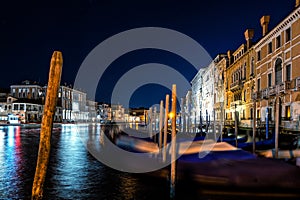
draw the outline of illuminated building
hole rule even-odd
[[[260,21],[263,29],[263,37],[254,46],[256,54],[256,63],[255,92],[253,98],[257,100],[257,117],[263,125],[266,121],[266,117],[267,109],[268,107],[268,117],[272,125],[274,123],[275,115],[275,101],[276,97],[280,98],[280,117],[281,121],[279,125],[284,129],[290,131],[299,131],[300,107],[300,55],[300,12],[299,1],[296,1],[296,8],[276,26],[272,30],[268,32],[268,25],[270,20],[270,16],[263,16]]]
[[[224,84],[225,72],[228,65],[228,60],[227,55],[223,54],[220,54],[215,58],[214,63],[215,61],[214,78],[214,93],[213,95],[214,99],[214,103],[213,107],[215,114],[215,120],[217,124],[222,125],[224,124],[224,102],[225,97]]]
[[[196,119],[196,123],[199,124],[200,122],[200,110],[202,116],[202,99],[203,101],[202,94],[203,76],[203,75],[205,72],[206,68],[201,68],[191,82],[191,100],[193,103],[194,115]],[[186,105],[187,101],[185,101],[185,109],[187,112],[188,105]]]
[[[226,70],[225,75],[225,80],[224,84],[225,88],[225,125],[234,125],[235,119],[235,112],[237,112],[237,118],[239,123],[241,127],[251,127],[253,122],[252,119],[253,106],[253,102],[251,98],[252,90],[253,79],[255,70],[255,55],[254,50],[252,44],[252,40],[255,32],[251,29],[247,29],[244,34],[245,35],[246,43],[239,46],[233,53],[230,51],[227,52],[229,60],[229,64]]]

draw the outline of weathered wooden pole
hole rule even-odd
[[[196,122],[197,122],[196,119],[196,110],[195,108],[194,115],[194,133],[196,133],[197,132],[196,127],[197,129]]]
[[[235,141],[235,145],[237,148],[238,143],[237,145],[238,141],[237,143],[238,131],[238,119],[239,115],[238,117],[238,111],[236,111],[236,105],[235,103],[235,108],[234,112],[235,116],[233,117],[235,118],[234,123],[234,127]]]
[[[279,131],[280,115],[280,98],[277,94],[276,98],[276,102],[275,100],[276,106],[276,113],[275,128],[275,158],[278,158],[278,143]]]
[[[166,152],[167,140],[168,122],[169,106],[169,95],[166,95],[165,110],[164,126],[164,145],[163,160],[164,162],[166,159]]]
[[[171,144],[172,142],[171,157],[171,188],[170,195],[171,199],[175,198],[175,191],[176,173],[176,98],[177,100],[176,93],[176,86],[174,83],[172,86],[172,124],[171,122],[172,130],[172,137]]]
[[[157,128],[157,109],[156,105],[153,109],[153,115],[154,127],[154,131],[156,134]]]
[[[214,136],[214,140],[217,141],[216,130],[216,124],[215,113],[215,109],[213,109],[213,128]]]
[[[154,128],[153,132],[154,130],[154,141],[157,142],[158,142],[157,137],[157,107],[155,106],[153,110],[153,116]]]
[[[153,118],[152,108],[151,106],[149,109],[149,134],[151,139],[153,139],[153,119],[152,116]]]
[[[220,127],[219,128],[220,136],[220,140],[222,143],[223,139],[223,103],[221,104],[220,117],[220,121],[219,125]]]
[[[180,128],[181,132],[185,132],[185,116],[184,111],[185,113],[184,108],[184,100],[185,99],[181,98],[181,116],[180,120],[181,118],[180,123]]]
[[[160,110],[159,125],[159,147],[161,150],[162,145],[162,141],[163,127],[163,100],[161,100],[160,103]]]
[[[186,125],[187,129],[187,133],[190,134],[191,132],[191,113],[190,102],[191,104],[190,97],[190,91],[188,91],[186,102],[187,108],[187,123]]]
[[[50,143],[53,124],[53,119],[55,112],[58,94],[58,89],[59,89],[62,70],[63,60],[61,52],[55,51],[52,56],[50,64],[49,78],[48,81],[46,99],[44,109],[40,134],[40,139],[38,156],[36,168],[32,190],[32,194],[31,199],[42,199],[43,195],[43,185],[45,180],[48,162],[49,162],[50,150],[51,145]]]
[[[202,115],[202,113],[200,109],[200,118],[199,119],[200,123],[199,121],[200,126],[199,124],[200,129],[200,133],[202,136],[203,131],[202,127],[203,129]]]
[[[256,99],[254,99],[253,108],[253,114],[252,112],[253,118],[253,154],[255,154],[256,150]]]

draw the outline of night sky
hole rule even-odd
[[[220,0],[198,1],[171,1],[167,0],[153,1],[72,0],[68,0],[18,1],[0,1],[0,48],[1,72],[0,87],[7,88],[13,84],[17,84],[24,80],[30,80],[37,81],[43,84],[47,83],[50,59],[54,50],[62,51],[64,61],[61,84],[73,85],[78,70],[85,58],[93,48],[106,39],[116,34],[129,29],[141,27],[162,27],[172,29],[187,35],[195,40],[205,48],[212,58],[221,53],[226,53],[229,49],[234,50],[244,43],[244,31],[248,28],[252,28],[256,31],[254,41],[261,38],[261,27],[259,21],[262,15],[271,15],[270,30],[294,9],[295,0],[262,0],[242,1],[230,0],[224,1]],[[157,50],[140,50],[123,55],[112,64],[101,79],[101,84],[99,84],[95,100],[101,102],[109,102],[112,89],[116,81],[133,66],[151,62],[161,63],[173,67],[182,73],[188,80],[192,79],[197,72],[184,60],[173,54]],[[169,92],[166,88],[155,85],[145,85],[136,91],[129,102],[131,107],[148,106],[159,102]]]

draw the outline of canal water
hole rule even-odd
[[[95,134],[100,134],[95,127],[87,126],[82,126],[78,129],[77,125],[62,125],[60,130],[53,131],[51,142],[51,154],[44,189],[44,199],[120,199],[152,199],[160,197],[166,199],[169,193],[167,181],[153,180],[146,177],[141,178],[135,174],[124,173],[110,168],[104,165],[92,156],[85,147],[77,131],[88,132],[95,130]],[[19,126],[1,126],[0,131],[0,199],[30,199],[31,195],[31,189],[34,177],[35,169],[37,159],[39,140],[39,129],[25,129]]]
[[[100,138],[100,125],[81,125],[80,128],[75,124],[66,124],[54,129],[51,140],[51,153],[44,188],[44,199],[94,199],[125,200],[169,199],[170,184],[167,178],[157,178],[149,176],[121,172],[108,167],[93,157],[85,147],[82,141],[82,135],[85,134],[92,139]],[[30,129],[18,126],[0,126],[0,199],[30,199],[37,158],[39,141],[39,133],[40,129],[36,127]],[[201,195],[195,191],[193,185],[184,184],[181,191],[179,182],[176,199],[234,199],[229,197]]]

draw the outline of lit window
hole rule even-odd
[[[260,109],[258,109],[257,112],[257,117],[259,120],[260,116]]]
[[[291,115],[290,108],[290,106],[286,106],[285,112],[286,110],[285,115],[288,120],[289,118],[290,120]]]

